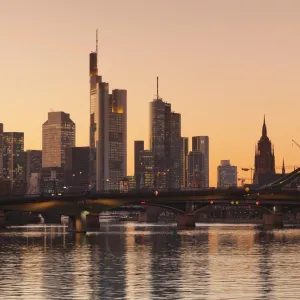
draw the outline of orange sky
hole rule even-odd
[[[133,174],[133,140],[144,139],[148,146],[149,136],[149,103],[156,92],[156,76],[160,76],[160,95],[167,101],[172,103],[173,110],[182,114],[182,136],[205,135],[210,136],[210,151],[211,185],[216,185],[216,169],[221,159],[230,159],[232,163],[238,166],[239,176],[250,177],[239,169],[252,166],[254,162],[254,147],[261,134],[262,121],[265,113],[270,138],[275,145],[276,165],[281,166],[283,156],[287,165],[300,165],[300,149],[292,145],[291,138],[300,143],[299,125],[300,67],[300,0],[278,0],[205,0],[154,0],[150,1],[130,0],[79,0],[50,1],[40,0],[11,0],[1,2],[0,19],[1,53],[0,82],[1,115],[0,122],[4,123],[5,131],[25,131],[25,149],[41,149],[42,137],[42,123],[46,120],[49,109],[60,110],[70,113],[77,126],[77,146],[88,145],[89,135],[89,85],[88,62],[89,52],[95,49],[95,29],[99,29],[99,72],[112,88],[128,89],[128,174]]]

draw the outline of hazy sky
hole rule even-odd
[[[292,138],[300,143],[299,97],[300,93],[300,0],[205,0],[81,0],[0,0],[0,35],[1,39],[0,90],[1,107],[0,122],[4,123],[4,131],[25,131],[25,149],[41,149],[42,139],[42,123],[46,121],[49,109],[67,111],[76,124],[76,146],[89,145],[89,52],[95,49],[95,29],[99,29],[99,72],[110,85],[110,89],[117,88],[128,90],[128,175],[133,174],[133,140],[145,140],[149,145],[149,104],[156,92],[156,76],[160,76],[160,94],[164,100],[171,103],[173,110],[182,114],[182,136],[206,135],[210,136],[210,156],[211,184],[216,185],[216,169],[221,159],[230,159],[232,163],[238,166],[239,177],[251,177],[239,168],[253,166],[255,145],[260,137],[263,117],[266,113],[268,134],[275,146],[276,165],[281,167],[283,156],[287,165],[300,165],[300,148],[292,145]]]

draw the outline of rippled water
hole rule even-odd
[[[135,222],[119,225],[101,225],[101,231],[84,235],[69,234],[64,227],[46,227],[38,226],[14,228],[0,233],[0,299],[179,299],[294,299],[300,299],[300,229],[288,229],[269,231],[261,231],[252,226],[199,225],[194,231],[178,231],[176,226],[162,226],[140,225]]]

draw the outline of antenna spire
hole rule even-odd
[[[96,31],[96,52],[98,55],[98,28]]]

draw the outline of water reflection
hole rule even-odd
[[[96,232],[85,235],[68,233],[65,227],[46,227],[42,226],[24,227],[14,227],[0,233],[0,291],[2,299],[176,299],[280,299],[296,299],[300,297],[300,287],[298,283],[300,272],[300,229],[289,229],[269,231],[262,231],[250,226],[217,226],[203,225],[192,231],[177,231],[177,227],[140,225],[133,222],[121,225],[102,225],[101,232]]]

